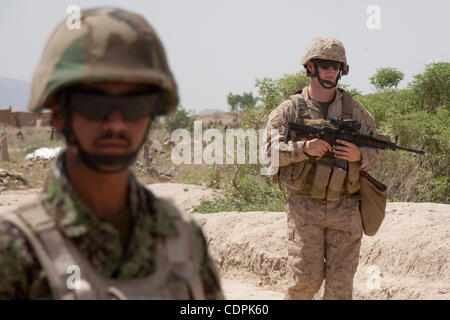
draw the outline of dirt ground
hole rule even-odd
[[[450,299],[450,205],[431,203],[388,203],[385,221],[375,237],[363,237],[359,266],[354,280],[354,299]],[[224,292],[227,299],[282,299],[290,273],[287,263],[286,236],[286,215],[282,212],[229,212],[208,214],[191,214],[202,226],[209,245],[210,251],[220,270]],[[201,200],[214,198],[220,196],[220,191],[209,189],[203,186],[169,183],[158,183],[147,186],[158,196],[169,198],[182,208],[189,212],[192,206],[199,204]],[[5,191],[0,194],[0,214],[36,196],[40,189]],[[323,287],[316,297],[320,298]]]
[[[363,237],[359,264],[354,283],[354,299],[450,299],[450,267],[447,262],[450,256],[450,205],[427,203],[389,203],[386,218],[378,234],[373,237]],[[282,212],[230,212],[200,215],[196,213],[195,217],[202,225],[209,242],[211,254],[216,259],[223,278],[244,281],[262,289],[276,291],[272,299],[277,299],[284,293],[290,273],[287,263],[286,234],[286,215]],[[315,298],[321,297],[322,289]]]

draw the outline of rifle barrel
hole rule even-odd
[[[415,153],[423,155],[426,153],[422,150],[417,150],[413,149],[400,146],[398,146],[394,144],[394,148],[397,149],[406,151]]]

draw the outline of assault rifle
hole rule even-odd
[[[368,147],[380,149],[402,150],[423,155],[425,152],[421,150],[417,150],[404,147],[397,145],[398,136],[395,137],[395,142],[391,142],[389,137],[386,135],[372,132],[368,135],[359,133],[361,127],[361,123],[354,120],[345,120],[341,118],[332,118],[329,122],[324,120],[308,120],[310,124],[316,123],[319,125],[310,125],[292,122],[288,122],[287,132],[285,138],[286,143],[293,137],[309,138],[310,139],[318,138],[326,141],[332,146],[339,144],[335,141],[339,139],[348,141],[360,147]]]

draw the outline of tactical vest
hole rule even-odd
[[[107,278],[97,272],[83,254],[58,230],[55,220],[47,214],[40,201],[36,201],[15,210],[11,214],[4,215],[4,219],[12,223],[22,231],[29,241],[44,271],[54,298],[66,300],[80,299],[84,300],[127,299],[140,300],[205,299],[203,287],[199,274],[199,267],[193,258],[192,241],[192,228],[188,221],[177,212],[162,202],[162,204],[168,207],[167,213],[173,217],[179,236],[169,238],[157,237],[156,252],[156,271],[148,277],[127,279],[115,279]],[[79,282],[73,282],[75,275],[79,270]]]
[[[360,167],[359,163],[348,163],[347,170],[343,170],[335,165],[335,159],[310,157],[309,159],[301,162],[297,162],[290,165],[279,168],[278,175],[273,181],[281,183],[285,186],[287,191],[291,193],[302,194],[306,194],[316,199],[325,199],[329,201],[337,201],[347,194],[351,194],[356,193],[359,189],[359,171]],[[294,95],[289,98],[293,102],[295,109],[295,122],[304,123],[318,118],[312,118],[304,99]],[[353,101],[351,95],[343,90],[339,89],[342,94],[342,117],[345,119],[353,119]],[[293,137],[294,141],[300,140]]]

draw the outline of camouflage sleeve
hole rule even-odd
[[[360,132],[368,135],[371,131],[376,132],[376,126],[374,118],[370,113],[370,112],[365,109],[361,103],[354,101],[354,114],[355,120],[361,122],[361,128]],[[378,167],[380,159],[381,154],[381,150],[373,148],[365,147],[360,147],[359,149],[361,153],[361,169],[366,171],[370,171],[374,170]]]
[[[26,238],[20,230],[9,222],[0,220],[0,299],[28,299],[33,298],[30,292],[34,291],[33,279],[35,279],[40,272],[40,265],[34,255],[31,247]]]
[[[291,100],[286,100],[270,113],[266,128],[266,139],[264,149],[266,156],[270,158],[271,154],[275,152],[279,152],[279,166],[287,166],[295,162],[300,162],[308,159],[309,157],[303,152],[304,141],[296,141],[298,142],[289,141],[285,144],[285,137],[287,129],[287,125],[288,121],[294,121],[295,117],[294,105]],[[274,142],[278,141],[278,148],[276,148]],[[270,131],[275,130],[273,134]]]
[[[200,226],[194,220],[191,223],[193,229],[194,237],[194,247],[196,251],[196,256],[198,260],[198,264],[200,267],[200,274],[203,284],[206,299],[211,300],[225,300],[221,287],[219,273],[213,260],[209,255],[207,243],[203,233]]]

